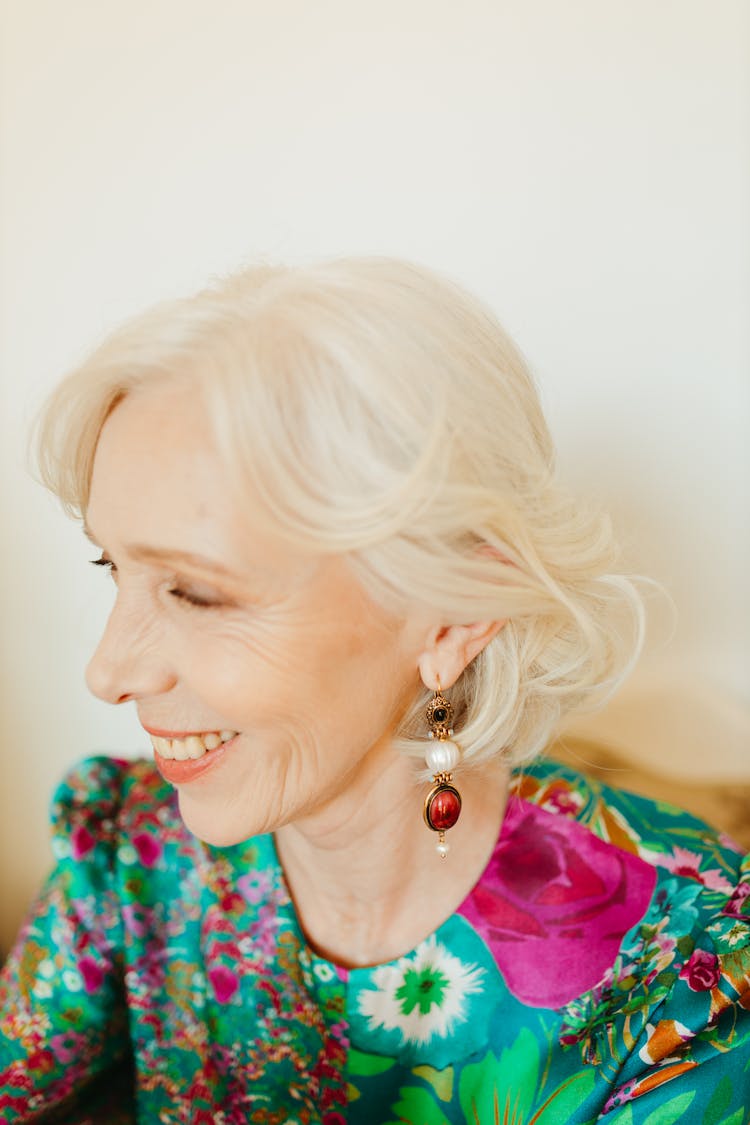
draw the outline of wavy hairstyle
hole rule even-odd
[[[160,380],[180,381],[202,396],[233,482],[259,496],[275,530],[300,549],[344,554],[369,594],[397,613],[416,603],[436,609],[449,623],[507,619],[506,625],[468,666],[450,693],[465,761],[481,762],[501,753],[517,764],[542,751],[564,713],[602,706],[634,665],[644,640],[645,612],[637,578],[611,573],[618,556],[609,518],[576,502],[556,479],[553,448],[534,383],[522,356],[489,310],[456,284],[420,266],[386,258],[349,258],[300,267],[254,265],[219,280],[192,296],[159,304],[114,330],[54,391],[37,419],[36,452],[42,480],[77,518],[85,514],[97,441],[103,422],[120,399]],[[426,688],[416,696],[395,741],[400,751],[423,757],[423,712],[430,695]]]

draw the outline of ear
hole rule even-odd
[[[425,686],[434,691],[438,690],[438,679],[441,689],[447,689],[453,685],[465,669],[499,632],[507,620],[495,621],[486,621],[465,625],[440,626],[432,630],[427,639],[426,646],[418,661],[419,672]]]

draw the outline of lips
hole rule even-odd
[[[170,783],[175,785],[186,784],[199,778],[217,766],[224,758],[228,750],[235,745],[237,738],[236,734],[232,739],[224,742],[218,747],[206,753],[200,758],[196,760],[180,760],[163,757],[155,748],[154,753],[155,763],[162,777]]]
[[[219,732],[211,732],[201,735],[195,734],[189,735],[185,738],[165,738],[152,735],[152,742],[154,749],[162,758],[182,760],[202,758],[206,753],[214,750],[224,743],[235,737],[238,732],[233,730],[223,730]]]
[[[200,777],[219,762],[224,756],[225,748],[236,741],[238,732],[233,730],[207,731],[178,731],[152,727],[142,723],[143,727],[151,737],[156,765],[163,778],[174,785],[187,783]]]

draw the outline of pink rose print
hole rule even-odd
[[[517,798],[509,804],[499,842],[481,885],[470,894],[458,910],[483,937],[491,949],[510,992],[522,1002],[535,1007],[559,1008],[598,984],[614,960],[625,933],[643,917],[648,908],[657,878],[654,869],[640,858],[594,836],[585,826],[566,820]]]
[[[142,865],[148,868],[153,868],[161,856],[162,852],[162,847],[159,841],[152,836],[146,833],[138,833],[132,837],[132,843],[138,853],[139,859]]]
[[[697,949],[692,954],[690,958],[683,966],[680,972],[680,978],[686,980],[690,989],[697,992],[709,991],[717,987],[721,978],[721,972],[718,957],[712,953]]]
[[[245,906],[245,901],[239,893],[235,892],[228,892],[221,897],[221,908],[225,913],[242,912]]]
[[[750,896],[750,883],[740,883],[734,889],[731,896],[721,914],[732,917],[743,918],[747,917],[750,912],[750,903],[745,906],[746,899]]]
[[[84,857],[93,849],[96,841],[87,828],[83,825],[79,825],[74,828],[71,835],[71,847],[73,858],[78,860]]]
[[[102,967],[90,957],[82,957],[78,963],[78,969],[83,979],[85,991],[90,994],[98,990],[102,983],[104,975]]]
[[[222,1004],[228,1003],[238,991],[239,985],[239,979],[233,971],[224,965],[216,965],[208,971],[208,977],[217,1000]]]
[[[580,796],[571,790],[570,786],[563,780],[549,786],[541,806],[553,812],[557,812],[567,815],[574,815],[580,807]]]

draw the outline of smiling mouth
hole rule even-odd
[[[203,734],[192,734],[184,738],[165,738],[150,734],[154,750],[164,759],[182,761],[199,759],[235,737],[238,732],[230,730],[224,730],[217,732],[210,732]]]

